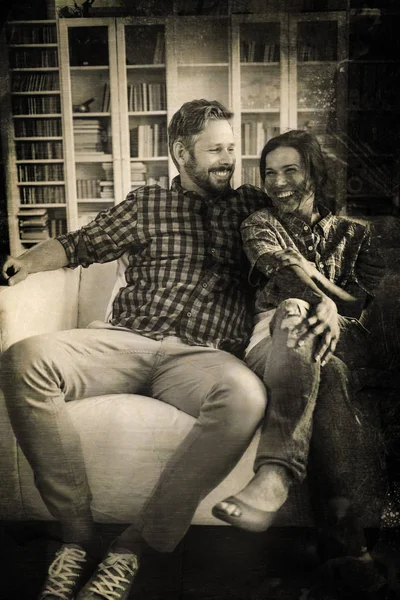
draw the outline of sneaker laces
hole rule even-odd
[[[91,584],[89,590],[98,594],[108,600],[118,600],[121,596],[118,590],[122,591],[126,590],[126,585],[131,583],[137,571],[139,566],[137,557],[133,554],[123,554],[110,552],[103,563],[100,564],[94,580]]]
[[[56,554],[56,556],[48,571],[48,576],[45,584],[45,588],[40,595],[40,599],[44,599],[47,596],[53,596],[62,600],[70,600],[72,588],[77,581],[82,571],[83,565],[86,559],[86,552],[82,549],[75,547],[64,545]]]

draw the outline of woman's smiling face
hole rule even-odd
[[[292,147],[281,146],[272,151],[267,154],[266,159],[265,180],[264,185],[267,193],[275,207],[282,212],[292,213],[293,212],[308,213],[313,208],[314,200],[314,191],[311,183],[309,179],[306,175],[305,168],[301,157],[298,151]]]

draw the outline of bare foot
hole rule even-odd
[[[265,531],[271,524],[277,512],[287,499],[290,486],[292,479],[285,467],[274,465],[263,465],[244,489],[214,506],[213,515],[235,526],[252,531]]]

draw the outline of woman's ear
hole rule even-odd
[[[186,164],[188,157],[188,152],[184,145],[180,140],[174,142],[173,147],[173,154],[175,159],[179,165],[181,167],[182,167]]]

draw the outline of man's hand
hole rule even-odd
[[[9,256],[4,263],[2,269],[2,274],[4,278],[7,282],[9,286],[14,285],[24,280],[28,276],[29,272],[24,262],[20,259]]]
[[[293,248],[288,248],[274,252],[273,256],[276,260],[280,268],[294,266],[299,266],[312,280],[319,274],[316,268],[315,264],[309,261],[305,258],[297,251]]]
[[[312,305],[310,316],[302,321],[297,327],[298,340],[297,345],[300,346],[304,344],[305,340],[311,336],[316,336],[320,339],[315,351],[314,360],[319,361],[323,367],[333,354],[340,336],[340,332],[337,308],[334,302],[326,296],[323,296],[320,301]]]

